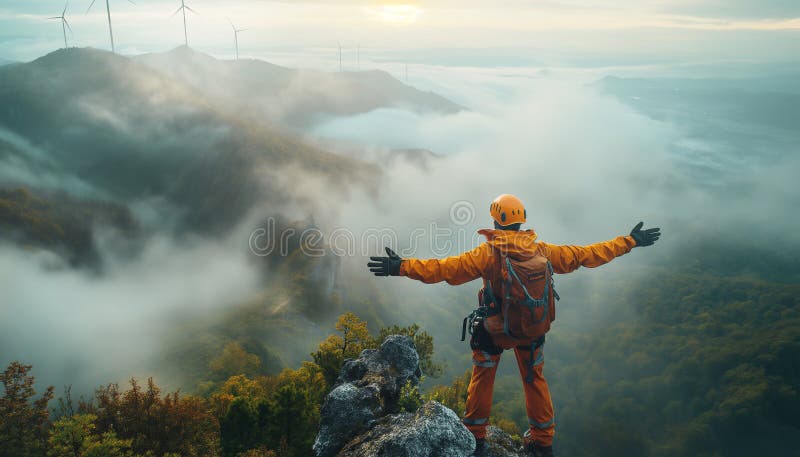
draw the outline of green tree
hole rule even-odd
[[[241,397],[237,397],[231,402],[227,412],[220,421],[220,438],[223,457],[233,457],[248,450],[256,447],[261,443],[258,428],[258,415],[248,399]]]
[[[49,422],[48,417],[48,403],[53,398],[54,390],[52,386],[48,387],[38,399],[32,399],[37,394],[34,388],[35,378],[29,374],[32,366],[15,361],[10,363],[4,372],[0,373],[0,382],[3,386],[4,392],[0,400],[0,457],[17,457],[40,456],[44,454],[47,442]]]
[[[341,315],[334,326],[341,333],[331,335],[320,344],[317,351],[311,354],[314,362],[321,368],[326,381],[329,386],[333,385],[345,360],[357,357],[363,349],[374,346],[374,340],[369,333],[366,322],[362,320],[352,312],[348,312]]]
[[[401,412],[416,412],[419,407],[423,404],[423,399],[419,391],[419,386],[412,384],[411,380],[408,380],[401,388],[400,397],[398,401],[398,405]]]
[[[219,386],[216,391],[212,393],[208,400],[210,404],[211,411],[220,419],[228,412],[229,405],[237,398],[245,398],[252,406],[262,399],[266,398],[267,394],[275,389],[278,381],[276,377],[261,376],[251,379],[244,375],[234,375]]]
[[[211,396],[212,404],[229,404],[227,411],[220,419],[221,441],[224,456],[234,456],[252,449],[275,449],[278,457],[308,456],[318,429],[320,408],[328,389],[321,368],[312,362],[304,362],[299,369],[286,369],[276,377],[260,377],[251,380],[243,376],[234,376],[227,380],[218,391]]]
[[[297,370],[286,369],[279,375],[277,389],[258,408],[260,423],[268,445],[284,442],[285,452],[278,449],[278,454],[299,457],[309,455],[319,426],[319,418],[321,406],[328,389],[322,370],[315,364],[307,362]]]
[[[267,410],[270,414],[263,422],[271,442],[279,442],[284,438],[288,444],[292,456],[304,456],[309,454],[318,428],[319,415],[318,406],[311,398],[311,394],[305,386],[287,383],[279,387],[268,403],[269,409],[259,411],[263,414]]]
[[[102,434],[97,434],[95,424],[96,416],[89,414],[78,414],[59,419],[53,424],[48,441],[49,447],[47,455],[51,457],[131,457],[133,454],[131,450],[131,440],[118,439],[113,431],[109,431]]]
[[[229,342],[224,347],[221,353],[209,363],[209,368],[217,379],[226,379],[231,376],[241,374],[249,376],[254,376],[260,373],[261,365],[261,359],[255,354],[248,353],[242,345],[238,342]]]
[[[450,386],[438,385],[433,387],[428,395],[426,395],[426,399],[436,401],[451,409],[459,415],[464,413],[467,395],[467,391],[471,377],[471,370],[467,370],[463,375],[455,379]]]

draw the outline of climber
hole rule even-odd
[[[494,221],[494,229],[478,230],[488,240],[471,251],[442,259],[403,259],[386,246],[387,256],[371,257],[367,268],[377,276],[404,276],[427,283],[445,282],[456,286],[483,277],[484,285],[479,294],[480,308],[470,316],[470,325],[473,372],[470,380],[463,422],[476,438],[476,455],[488,455],[488,446],[485,440],[490,413],[495,375],[502,351],[513,348],[522,377],[529,428],[525,434],[525,448],[529,455],[540,457],[553,455],[552,444],[555,430],[554,411],[547,383],[543,375],[543,353],[544,335],[555,316],[554,288],[551,273],[565,274],[582,267],[597,267],[631,251],[635,247],[651,246],[660,238],[660,228],[642,229],[643,223],[639,222],[628,235],[586,246],[556,245],[537,241],[534,230],[520,230],[520,226],[527,221],[527,213],[521,201],[513,195],[502,194],[490,204],[490,214]],[[515,315],[502,305],[517,301],[522,289],[531,309],[538,309],[540,314],[521,325],[508,317]],[[537,261],[543,266],[540,274],[525,270],[527,276],[515,274],[527,265],[535,265]],[[541,298],[537,299],[532,289],[538,280]],[[513,285],[515,279],[522,287]]]

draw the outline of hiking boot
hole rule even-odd
[[[554,457],[552,446],[541,446],[534,443],[530,443],[525,446],[526,455],[530,457]]]
[[[472,455],[475,457],[489,457],[491,454],[489,446],[485,439],[476,439],[476,444],[474,453]]]

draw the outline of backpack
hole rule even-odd
[[[495,345],[504,349],[509,349],[516,346],[535,345],[547,332],[555,318],[555,301],[560,299],[554,288],[552,265],[545,255],[539,250],[531,257],[521,260],[513,259],[499,249],[495,249],[500,259],[500,275],[501,283],[498,291],[502,294],[502,300],[497,300],[490,280],[484,279],[484,287],[479,294],[479,301],[485,314],[482,325],[492,338]]]

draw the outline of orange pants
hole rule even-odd
[[[552,445],[555,428],[553,407],[547,383],[542,373],[544,344],[537,348],[532,359],[530,347],[523,349],[517,346],[514,350],[523,384],[527,417],[529,422],[529,431],[525,433],[525,443],[534,442],[542,446]],[[465,415],[462,423],[478,438],[485,438],[491,410],[494,381],[501,353],[495,355],[481,349],[473,349],[473,371],[468,390]],[[533,364],[531,373],[528,369]]]

